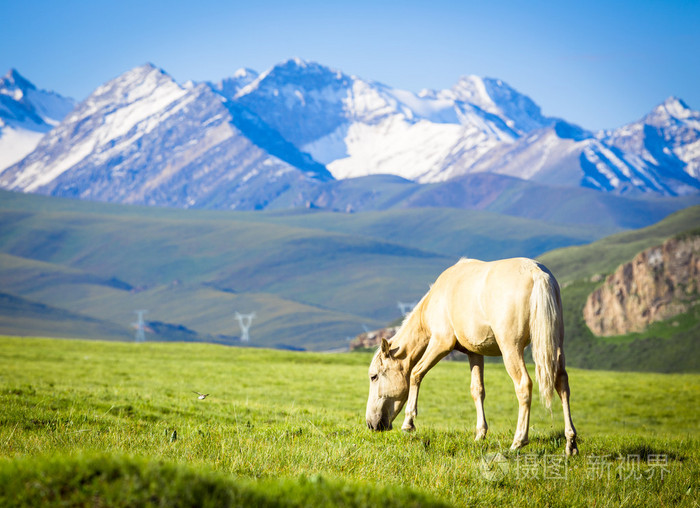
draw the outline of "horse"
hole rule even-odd
[[[463,258],[442,273],[412,311],[407,315],[398,331],[390,341],[383,339],[372,360],[368,371],[370,384],[366,413],[367,427],[376,431],[391,430],[393,422],[405,404],[404,432],[414,430],[420,384],[426,373],[453,349],[468,354],[471,373],[471,394],[476,407],[476,441],[484,439],[488,429],[484,412],[485,392],[483,382],[484,356],[502,356],[505,367],[513,382],[519,405],[517,425],[511,449],[516,450],[528,444],[529,419],[532,393],[532,381],[527,371],[523,356],[524,348],[531,343],[541,401],[549,409],[555,389],[561,399],[564,416],[567,455],[577,455],[576,431],[572,421],[569,403],[570,391],[563,347],[564,331],[560,288],[552,273],[542,264],[528,258],[515,258],[488,262]]]

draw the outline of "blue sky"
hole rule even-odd
[[[233,1],[63,0],[0,0],[0,74],[14,67],[36,85],[81,100],[102,83],[135,66],[151,61],[180,81],[215,81],[233,74],[240,66],[262,71],[293,56],[315,61],[342,71],[399,88],[417,92],[424,88],[441,89],[451,87],[461,75],[471,74],[502,79],[540,105],[545,115],[561,117],[589,129],[613,128],[640,118],[670,95],[678,96],[695,109],[700,109],[700,1],[591,0],[584,2],[560,1],[455,1],[307,0],[303,2],[266,0]]]

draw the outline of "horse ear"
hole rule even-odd
[[[381,349],[383,355],[387,357],[390,355],[390,345],[388,341],[384,338],[382,338]]]

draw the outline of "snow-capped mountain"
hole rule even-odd
[[[684,156],[659,162],[660,156],[650,156],[648,151],[638,153],[623,149],[618,143],[624,144],[625,133],[634,128],[634,124],[606,133],[593,134],[560,120],[554,126],[536,131],[511,143],[502,145],[492,150],[468,169],[471,174],[484,171],[503,174],[547,184],[569,186],[577,185],[620,195],[640,195],[644,194],[672,196],[694,194],[700,192],[700,179],[691,175],[695,163],[692,157],[692,140],[688,138],[686,143],[680,142],[678,151]],[[656,150],[670,150],[665,144],[656,145]]]
[[[568,186],[578,184],[583,187],[624,195],[652,194],[669,196],[695,194],[700,190],[700,113],[691,110],[678,99],[670,98],[641,120],[614,130],[594,134],[560,120],[551,127],[538,130],[511,143],[497,147],[470,168],[469,172],[494,172],[543,183]]]
[[[598,138],[621,154],[633,165],[646,168],[652,178],[658,180],[658,185],[662,193],[674,193],[683,194],[697,191],[700,177],[700,112],[692,110],[681,100],[675,97],[669,97],[666,101],[656,107],[642,119],[618,129],[601,133]]]
[[[20,160],[34,149],[44,134],[57,125],[73,108],[75,104],[73,100],[54,93],[38,89],[13,68],[4,77],[0,78],[0,172]]]
[[[40,142],[35,151],[0,176],[0,185],[5,188],[56,195],[116,202],[190,207],[195,206],[246,208],[264,207],[279,194],[310,179],[325,179],[330,177],[323,167],[298,152],[287,141],[265,131],[266,127],[256,119],[250,119],[227,108],[225,101],[205,84],[181,86],[163,71],[149,64],[134,69],[99,87]],[[262,148],[253,141],[257,137],[264,138],[266,147]]]
[[[425,91],[419,94],[392,88],[298,59],[291,59],[258,76],[253,82],[228,98],[252,111],[300,149],[327,166],[333,176],[340,179],[374,174],[389,173],[420,182],[443,181],[458,175],[491,149],[503,142],[511,142],[529,131],[552,124],[554,120],[544,118],[535,103],[498,80],[486,80],[473,76],[463,78],[453,89],[440,92]]]
[[[535,103],[500,80],[466,76],[448,90],[410,93],[299,59],[291,59],[260,74],[247,68],[218,83],[178,84],[168,74],[150,64],[133,69],[98,88],[40,140],[34,151],[0,174],[0,188],[109,201],[189,207],[246,209],[301,206],[333,207],[342,202],[341,209],[373,209],[387,204],[369,203],[379,195],[361,188],[374,180],[347,186],[336,185],[337,180],[384,173],[421,183],[440,183],[483,171],[545,184],[574,188],[584,187],[618,195],[683,195],[700,193],[700,115],[675,98],[667,101],[638,122],[616,130],[594,134],[560,119],[545,117]],[[352,199],[339,194],[352,187]]]
[[[563,120],[544,116],[533,101],[500,80],[470,76],[463,77],[449,90],[435,91],[425,90],[417,94],[392,88],[298,59],[291,59],[262,74],[227,98],[253,112],[301,150],[323,164],[338,179],[375,174],[392,174],[423,183],[438,182],[475,172],[493,172],[549,184],[587,187],[620,194],[641,194],[682,195],[699,191],[697,133],[698,113],[677,104],[671,108],[676,115],[653,113],[641,123],[661,130],[657,137],[648,132],[645,153],[628,152],[614,141],[632,127],[597,136]],[[674,155],[671,159],[657,154],[668,147]]]

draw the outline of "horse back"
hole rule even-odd
[[[501,356],[503,347],[512,347],[514,343],[525,345],[529,340],[529,327],[530,297],[533,286],[533,271],[540,269],[538,263],[524,257],[488,262],[473,260],[461,260],[440,275],[431,289],[425,312],[425,321],[429,326],[431,335],[439,340],[454,340],[453,347],[491,356]]]

